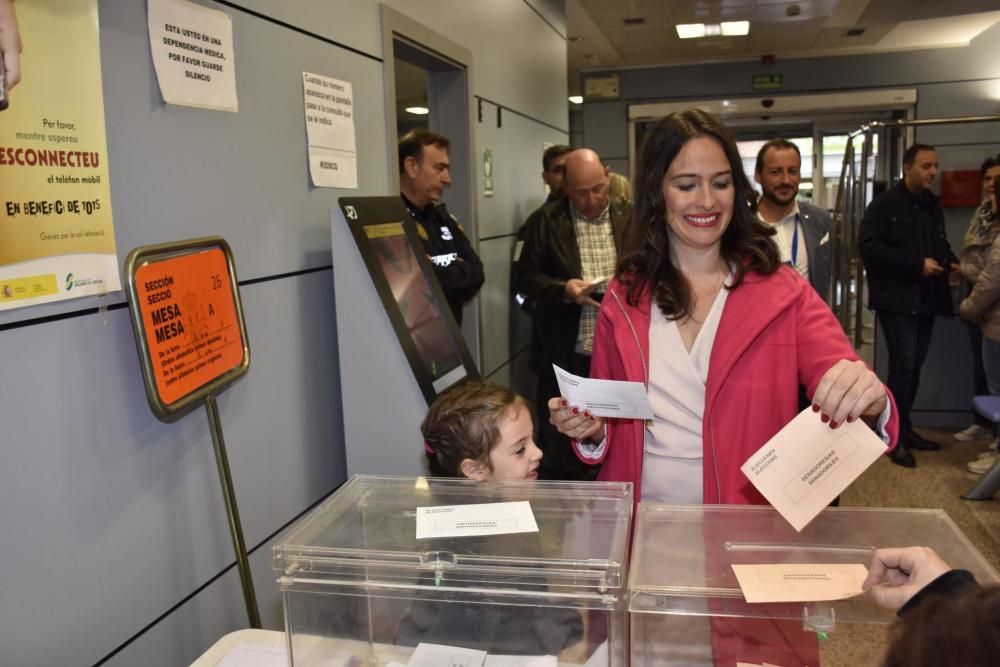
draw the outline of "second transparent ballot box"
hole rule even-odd
[[[683,506],[641,502],[639,506],[629,580],[629,613],[632,667],[767,664],[783,667],[880,665],[895,612],[878,607],[869,594],[833,601],[747,603],[731,565],[798,564],[870,564],[875,547],[931,546],[952,568],[969,570],[982,584],[1000,581],[998,574],[942,510],[904,509],[827,508],[799,533],[772,507],[746,506]],[[774,589],[765,577],[764,587]]]
[[[407,664],[417,647],[430,644],[486,652],[486,665],[584,665],[598,667],[627,665],[625,589],[629,529],[633,504],[631,483],[473,482],[468,480],[415,477],[354,476],[292,529],[273,550],[282,593],[290,659],[293,666]],[[538,531],[510,532],[531,525],[522,517],[499,517],[493,503],[526,503]],[[417,508],[435,508],[421,511],[421,526],[432,531],[432,537],[417,537]],[[481,531],[485,527],[500,534],[447,536],[451,532]]]

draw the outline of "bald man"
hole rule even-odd
[[[559,394],[552,363],[578,375],[588,377],[597,311],[606,286],[613,273],[629,219],[630,207],[626,201],[609,196],[609,170],[593,150],[579,149],[569,154],[565,162],[564,190],[567,196],[548,204],[526,226],[516,274],[516,290],[536,303],[534,326],[540,328],[540,334],[532,337],[531,364],[538,377],[536,402],[539,430],[539,444],[544,453],[539,472],[542,479],[592,479],[597,471],[576,458],[567,440],[548,423],[547,399]]]

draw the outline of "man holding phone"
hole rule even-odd
[[[567,196],[546,205],[524,230],[524,244],[519,255],[515,289],[536,303],[534,325],[544,333],[532,339],[531,364],[538,377],[536,396],[539,428],[539,444],[544,453],[539,472],[542,479],[592,479],[597,472],[578,460],[564,437],[548,423],[547,399],[560,394],[551,364],[556,364],[568,371],[585,377],[589,375],[591,352],[599,302],[613,273],[629,218],[630,206],[626,201],[608,196],[609,170],[594,151],[580,148],[566,156],[563,187]]]

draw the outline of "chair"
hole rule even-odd
[[[971,489],[961,496],[964,500],[991,500],[1000,488],[1000,458],[994,464]],[[984,395],[974,397],[973,404],[975,411],[984,418],[994,423],[1000,423],[1000,396]]]

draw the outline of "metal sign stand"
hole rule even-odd
[[[173,422],[201,405],[205,407],[250,627],[259,630],[261,622],[215,396],[246,373],[249,367],[250,353],[232,252],[225,240],[217,236],[199,239],[139,247],[129,253],[125,266],[130,313],[148,402],[155,416],[165,422]]]

